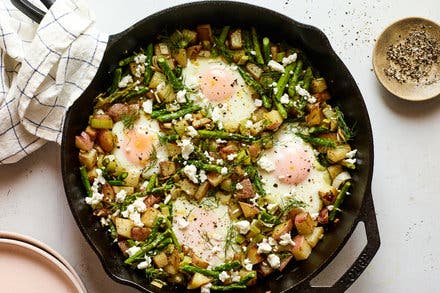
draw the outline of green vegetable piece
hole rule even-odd
[[[272,105],[271,101],[270,100],[267,96],[268,95],[262,95],[261,98],[262,98],[263,106],[267,109],[271,109]]]
[[[239,66],[237,69],[240,74],[245,82],[247,84],[253,88],[256,92],[262,96],[265,95],[265,92],[261,84],[256,81],[248,74],[246,70]]]
[[[254,137],[232,133],[221,131],[212,130],[207,130],[201,129],[203,130],[198,130],[198,134],[201,138],[210,139],[216,139],[233,140],[245,142],[250,143],[256,140],[258,138]]]
[[[98,118],[94,118],[92,115],[89,120],[89,124],[92,128],[101,129],[111,129],[113,126],[113,122],[111,118],[107,119]]]
[[[222,171],[223,166],[222,166],[211,164],[204,163],[200,161],[190,161],[190,165],[191,164],[195,165],[198,169],[200,169],[211,172],[216,172],[221,174],[221,169]]]
[[[109,87],[109,92],[110,94],[115,92],[119,87],[119,82],[121,81],[122,75],[122,69],[120,68],[116,68],[114,72],[114,74],[112,84],[110,88]]]
[[[155,119],[160,116],[167,114],[168,114],[172,113],[165,109],[159,109],[161,110],[156,110],[152,111],[151,116],[150,114],[151,118]]]
[[[125,260],[124,263],[126,264],[130,264],[134,262],[139,257],[143,255],[148,252],[153,250],[167,238],[168,238],[170,233],[171,232],[167,231],[160,235],[150,243],[143,246],[141,248],[138,252],[133,255]]]
[[[175,119],[177,119],[186,115],[187,114],[196,112],[202,109],[202,107],[197,105],[192,105],[194,106],[189,106],[189,107],[178,110],[178,111],[167,114],[163,114],[163,115],[157,117],[156,119],[161,122],[169,122]]]
[[[329,216],[329,220],[332,221],[334,220],[336,215],[339,210],[340,205],[341,205],[345,198],[348,190],[351,185],[350,181],[347,181],[343,186],[340,191],[336,198],[335,202],[333,205],[333,210],[330,212]]]
[[[313,146],[318,147],[316,146],[321,146],[333,148],[337,146],[336,145],[334,141],[329,139],[322,138],[309,136],[301,133],[294,133],[298,136],[304,140],[304,141],[309,143]]]
[[[288,93],[290,97],[294,97],[295,93],[296,95],[296,90],[295,88],[298,83],[300,75],[301,75],[303,64],[302,60],[298,59],[300,60],[297,60],[295,68],[294,73],[291,78],[289,82]]]
[[[153,44],[149,44],[146,51],[145,71],[144,74],[144,84],[148,86],[149,83],[151,79],[153,72],[151,67],[152,63],[153,51],[154,51]]]
[[[222,271],[228,271],[240,268],[241,267],[241,263],[238,261],[231,261],[233,262],[226,263],[218,266],[212,269],[215,271],[221,272]]]
[[[230,30],[230,26],[224,26],[218,39],[219,43],[224,44],[226,40],[229,30]]]
[[[157,58],[157,62],[160,68],[162,69],[168,80],[171,84],[174,90],[177,91],[184,89],[184,85],[183,84],[175,75],[171,69],[166,59],[162,57]]]
[[[88,178],[88,175],[87,170],[85,166],[82,166],[78,169],[80,169],[80,174],[82,182],[86,190],[88,197],[90,197],[92,196],[92,192],[90,182]]]
[[[210,287],[211,290],[216,291],[224,291],[241,290],[246,289],[246,285],[236,284],[232,284],[230,285],[212,285],[212,287]]]
[[[240,280],[238,284],[242,285],[246,285],[249,281],[257,277],[256,272],[252,271],[254,272],[251,272],[245,276]]]
[[[264,37],[262,42],[263,44],[263,52],[265,63],[266,64],[271,60],[270,53],[270,41],[268,37]]]
[[[115,186],[122,186],[124,185],[124,181],[120,180],[109,180],[107,181],[110,185]]]
[[[285,67],[285,71],[281,76],[278,81],[276,87],[277,91],[276,89],[275,99],[278,101],[280,101],[281,97],[284,93],[286,86],[289,80],[291,75],[290,73],[295,67],[295,63],[291,63]]]
[[[190,265],[186,265],[182,267],[181,270],[188,273],[199,273],[209,277],[212,277],[218,279],[220,273],[216,271],[205,269],[198,267]]]
[[[156,174],[158,173],[154,173],[150,178],[148,183],[145,189],[145,193],[150,193],[152,191],[156,184],[158,175]]]
[[[313,73],[311,67],[308,67],[306,70],[303,81],[304,83],[302,87],[306,90],[309,91],[310,86],[312,78],[313,78]]]
[[[352,137],[353,135],[352,131],[347,125],[344,118],[344,114],[342,112],[339,108],[340,107],[336,107],[334,108],[337,115],[338,126],[342,132],[343,136],[345,142],[349,141]]]
[[[260,178],[260,176],[257,170],[254,166],[251,165],[246,168],[246,172],[248,173],[249,177],[255,188],[257,193],[261,196],[266,196],[267,193],[266,192],[263,186],[263,184]]]
[[[125,66],[134,61],[135,55],[131,55],[133,56],[130,56],[124,59],[120,60],[118,64],[120,67]]]
[[[262,65],[264,64],[264,60],[261,51],[258,36],[255,28],[253,26],[251,29],[251,34],[253,46],[255,53],[255,58],[257,63]]]

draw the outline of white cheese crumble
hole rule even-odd
[[[307,100],[307,102],[312,104],[316,102],[316,98],[310,95],[310,93],[299,85],[296,85],[295,88],[296,92],[301,96]]]
[[[346,158],[350,159],[354,158],[358,150],[357,149],[353,149],[355,150],[352,150],[346,153]]]
[[[207,179],[206,171],[204,170],[200,170],[199,175],[199,179],[201,183],[205,182]]]
[[[206,284],[200,287],[201,291],[200,289],[200,293],[210,293],[211,290],[209,289],[212,287],[212,283],[207,283],[209,284]]]
[[[260,167],[264,170],[268,172],[274,171],[275,169],[275,165],[274,161],[264,156],[260,158],[258,162],[257,162]]]
[[[135,254],[139,251],[140,251],[141,248],[137,246],[133,246],[129,248],[125,251],[129,257],[133,256]]]
[[[133,79],[131,75],[125,75],[118,84],[119,89],[120,88],[124,88],[127,87],[128,84],[133,82]]]
[[[239,233],[244,235],[248,233],[250,229],[250,222],[246,220],[242,220],[244,221],[239,221],[235,223],[234,222],[234,227],[237,229]]]
[[[267,239],[263,239],[263,241],[259,243],[257,243],[257,248],[258,246],[257,252],[258,254],[269,253],[272,251],[272,247],[267,241]]]
[[[270,60],[268,63],[268,65],[272,70],[277,71],[283,73],[284,73],[285,69],[283,65],[273,60]]]
[[[279,243],[281,246],[285,246],[290,245],[294,246],[295,244],[292,239],[290,233],[286,233],[282,235],[281,234]]]
[[[239,282],[241,280],[241,276],[240,276],[239,272],[235,271],[232,271],[231,276],[231,281],[235,283],[235,282]]]
[[[147,56],[143,54],[139,54],[134,57],[134,61],[138,64],[143,63],[141,64],[145,63]]]
[[[243,262],[243,266],[247,271],[251,271],[253,266],[251,261],[249,260],[251,259],[245,258]]]
[[[252,120],[247,120],[245,124],[245,128],[249,129],[249,128],[253,127],[254,123],[253,124]]]
[[[177,143],[181,148],[182,155],[183,159],[187,160],[189,159],[189,155],[194,151],[194,146],[191,141],[190,139],[182,139],[181,141]]]
[[[268,241],[269,245],[273,246],[277,246],[278,245],[277,241],[273,238],[272,237],[268,237]]]
[[[261,107],[263,104],[262,100],[260,99],[255,99],[254,101],[254,105],[257,107]]]
[[[285,66],[294,62],[297,60],[297,53],[294,53],[288,56],[283,58],[282,61],[283,66]]]
[[[241,183],[237,183],[236,186],[236,190],[242,190],[243,189],[243,185]]]
[[[277,269],[280,267],[280,259],[277,255],[273,254],[269,254],[271,255],[268,255],[267,260],[272,268]]]
[[[334,206],[332,205],[328,205],[327,207],[328,211],[332,211],[334,208]]]
[[[86,197],[85,200],[87,204],[91,205],[95,205],[99,204],[102,200],[104,196],[104,195],[100,193],[96,193],[94,192],[91,197]]]
[[[229,161],[233,161],[238,155],[236,153],[232,153],[228,155],[227,154],[227,158]]]
[[[187,134],[192,137],[196,137],[198,134],[197,130],[192,126],[188,126],[186,129]]]
[[[221,175],[226,175],[228,173],[228,169],[225,167],[224,166],[221,170]]]
[[[103,194],[99,192],[99,186],[105,184],[106,181],[102,174],[102,170],[98,168],[97,170],[96,168],[97,177],[95,178],[91,187],[92,195],[91,197],[86,197],[85,200],[87,204],[91,205],[95,205],[99,204],[102,200],[104,196]]]
[[[278,204],[276,203],[271,203],[267,205],[267,209],[269,213],[274,214],[278,208]]]
[[[349,159],[345,159],[344,161],[349,164],[355,164],[357,160],[356,158],[351,158]]]
[[[282,95],[280,99],[280,103],[283,104],[288,104],[289,102],[289,98],[288,93],[287,95],[286,93]]]
[[[164,202],[164,204],[168,204],[168,203],[171,199],[171,194],[169,194],[165,197]]]
[[[177,92],[176,97],[177,102],[183,104],[181,103],[186,103],[186,97],[185,99],[186,91],[187,90],[181,90]]]
[[[122,189],[115,195],[115,199],[117,203],[121,203],[124,202],[125,199],[127,194],[125,190],[123,189]]]
[[[146,211],[146,206],[144,202],[143,201],[145,197],[141,197],[141,198],[136,199],[132,204],[128,205],[125,211],[121,212],[122,216],[129,219],[133,221],[135,226],[139,227],[143,227],[144,225],[141,220],[141,215],[139,214],[145,211]]]
[[[142,107],[145,113],[150,114],[152,113],[153,109],[153,104],[152,100],[146,100],[146,101],[142,103]]]
[[[255,56],[256,55],[256,51],[252,50],[250,52],[251,55]]]
[[[191,164],[184,167],[183,170],[184,173],[193,183],[198,184],[199,182],[199,181],[196,175],[197,175],[197,168],[196,166]]]
[[[139,263],[137,266],[138,269],[145,269],[149,267],[150,267],[151,263],[151,258],[149,256],[145,255],[145,261]]]
[[[180,230],[182,230],[188,227],[189,223],[188,221],[187,221],[183,218],[178,218],[177,221],[177,225]]]
[[[219,274],[219,277],[218,277],[221,282],[224,282],[230,279],[230,275],[227,273],[229,272],[223,271]]]
[[[193,121],[193,119],[192,114],[188,113],[190,114],[186,114],[184,117],[185,120],[189,121]]]

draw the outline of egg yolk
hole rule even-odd
[[[236,93],[236,81],[231,70],[223,66],[218,65],[214,65],[209,68],[202,73],[200,77],[200,84],[202,92],[206,98],[213,102],[219,102],[226,101]]]
[[[312,160],[309,153],[304,148],[296,146],[297,147],[290,147],[280,150],[277,154],[275,160],[275,166],[274,175],[277,176],[278,180],[283,183],[293,185],[299,184],[308,178],[312,167]]]
[[[137,130],[132,129],[128,131],[124,140],[122,144],[122,149],[127,160],[131,162],[135,166],[141,167],[145,166],[149,159],[151,153],[153,149],[153,135]]]

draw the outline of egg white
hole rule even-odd
[[[278,131],[274,138],[274,145],[272,149],[266,150],[261,155],[260,160],[266,160],[275,161],[274,153],[278,152],[288,146],[297,145],[303,148],[313,157],[312,167],[309,174],[308,179],[296,185],[292,185],[281,182],[275,175],[260,168],[260,173],[264,187],[268,194],[266,198],[268,202],[276,204],[281,207],[290,199],[300,200],[306,204],[305,210],[315,216],[322,208],[322,201],[319,195],[319,191],[327,192],[332,189],[330,177],[327,170],[319,164],[314,154],[314,150],[311,145],[305,142],[293,133],[299,131],[296,124],[284,124]]]
[[[197,104],[207,108],[211,109],[211,115],[214,121],[219,122],[227,131],[235,131],[241,122],[249,119],[256,108],[252,95],[254,92],[244,81],[240,74],[239,74],[235,65],[229,65],[220,58],[210,58],[200,57],[194,60],[189,60],[186,67],[182,70],[183,81],[185,85],[193,90],[189,97]],[[204,71],[214,66],[218,66],[227,69],[231,72],[237,90],[235,94],[227,100],[223,102],[210,101],[205,98],[200,88],[200,78]]]

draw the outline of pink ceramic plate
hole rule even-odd
[[[0,275],[2,292],[23,292],[48,293],[53,292],[80,293],[84,292],[73,274],[58,260],[54,256],[39,248],[30,244],[21,241],[9,239],[0,239]]]

